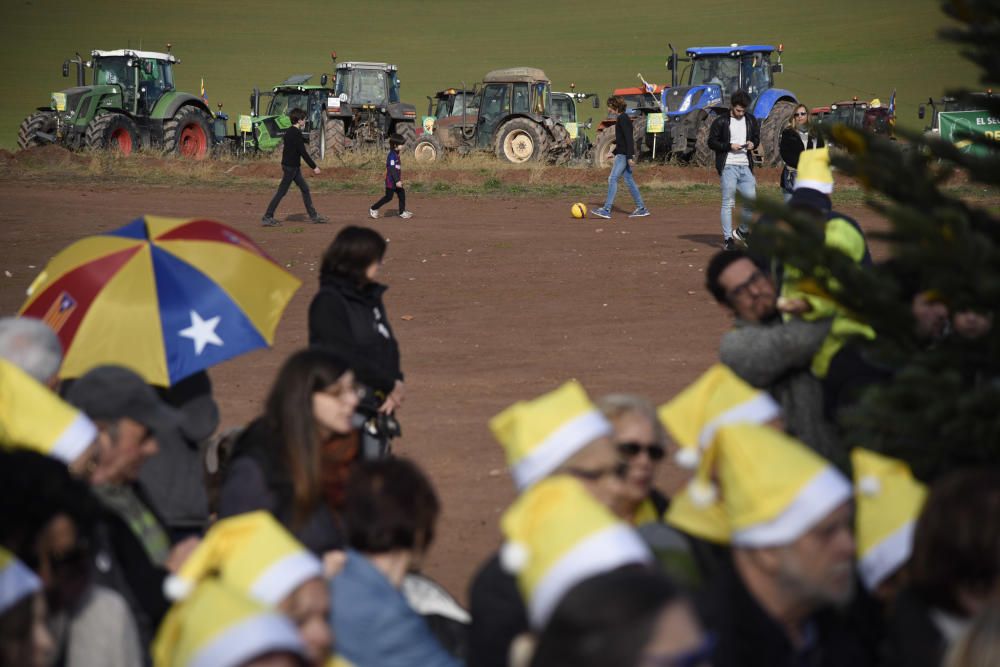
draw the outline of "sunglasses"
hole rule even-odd
[[[794,116],[807,116],[809,115],[808,112],[795,112]]]
[[[645,451],[648,457],[654,462],[662,460],[665,456],[665,451],[664,447],[656,443],[644,444],[637,442],[625,442],[617,445],[617,449],[622,456],[629,459],[638,456],[641,452]]]
[[[757,269],[745,281],[734,287],[727,293],[727,299],[731,302],[741,298],[747,294],[752,286],[767,278],[763,272]]]
[[[578,478],[590,481],[597,481],[608,476],[613,476],[619,479],[625,479],[627,472],[627,464],[623,462],[619,462],[613,465],[601,468],[586,469],[578,468],[566,468],[565,472]]]

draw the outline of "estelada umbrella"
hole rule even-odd
[[[57,332],[65,351],[60,377],[77,378],[97,365],[114,364],[130,367],[150,383],[167,387],[194,373],[251,350],[270,345],[283,310],[301,284],[244,234],[218,222],[201,219],[176,219],[146,215],[112,232],[80,239],[56,255],[32,284],[19,314],[43,320]]]

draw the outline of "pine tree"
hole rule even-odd
[[[845,446],[863,446],[909,461],[918,475],[927,479],[960,465],[1000,464],[1000,262],[1000,218],[986,207],[964,202],[948,184],[965,181],[990,188],[1000,185],[1000,149],[995,142],[985,157],[973,155],[936,136],[898,129],[899,142],[839,125],[823,130],[842,151],[834,151],[832,162],[839,172],[853,177],[866,192],[866,204],[886,219],[887,231],[867,235],[887,242],[892,266],[865,269],[822,244],[816,223],[779,203],[762,198],[755,205],[763,214],[782,223],[760,227],[754,238],[767,253],[810,274],[831,278],[821,281],[832,298],[875,329],[878,338],[869,345],[871,353],[897,371],[889,382],[872,386],[841,420]],[[953,0],[944,4],[943,11],[958,21],[959,27],[941,32],[941,37],[960,46],[963,56],[979,66],[984,87],[1000,85],[1000,0]],[[908,276],[943,299],[952,313],[972,310],[991,324],[987,334],[971,340],[954,333],[929,349],[917,340],[903,276]],[[1000,96],[979,98],[974,101],[1000,118]],[[967,139],[989,146],[991,141],[981,135]],[[952,96],[971,99],[969,91],[949,91]]]

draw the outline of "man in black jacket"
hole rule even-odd
[[[732,210],[735,204],[735,195],[738,190],[745,199],[754,199],[756,183],[753,173],[753,160],[750,153],[760,142],[759,122],[747,109],[750,104],[749,96],[744,91],[737,91],[732,95],[730,113],[718,116],[709,129],[708,146],[716,153],[716,170],[720,173],[722,194],[721,221],[725,249],[735,248],[733,238],[744,241],[748,233],[748,225],[751,213],[747,207],[743,208],[741,226],[735,231],[732,227]]]
[[[592,211],[595,216],[607,219],[611,218],[611,211],[617,191],[617,181],[623,176],[637,207],[628,217],[647,217],[649,213],[642,200],[641,195],[632,175],[632,169],[635,163],[636,149],[633,133],[632,119],[627,115],[625,101],[619,96],[613,96],[608,101],[608,109],[610,114],[616,114],[614,160],[609,179],[609,185],[607,197],[604,205]]]
[[[283,176],[277,191],[272,199],[262,220],[262,225],[268,227],[280,225],[273,216],[278,205],[287,192],[293,180],[302,192],[304,204],[313,223],[325,223],[329,220],[317,212],[313,205],[309,187],[301,173],[301,162],[303,158],[317,176],[321,171],[308,153],[302,131],[305,127],[306,115],[304,110],[295,108],[289,114],[292,125],[285,134],[282,158]]]

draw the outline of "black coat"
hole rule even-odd
[[[403,379],[398,345],[388,320],[382,298],[387,286],[372,282],[360,289],[345,277],[326,276],[321,279],[321,287],[309,307],[309,345],[328,348],[346,361],[363,383],[385,394],[391,392],[396,381]]]
[[[495,554],[483,564],[473,579],[469,591],[469,604],[472,620],[469,628],[468,667],[507,667],[510,646],[517,636],[530,630],[527,611],[514,576],[504,570],[500,564],[499,553]]]
[[[905,590],[898,595],[887,625],[887,633],[882,663],[883,667],[937,667],[942,664],[949,645],[931,617],[931,607],[911,591]]]
[[[785,127],[780,136],[779,143],[779,152],[782,159],[786,166],[796,170],[800,154],[805,150],[802,141],[798,132],[794,129]],[[809,139],[810,149],[815,148],[821,148],[825,146],[824,137],[810,133]]]
[[[706,626],[716,633],[718,641],[712,664],[717,667],[869,667],[875,663],[862,643],[833,612],[819,612],[809,619],[815,637],[806,649],[796,650],[780,625],[769,616],[748,591],[733,567],[730,565],[717,572],[709,588],[698,602]]]
[[[281,165],[285,167],[300,168],[303,158],[311,168],[316,169],[316,164],[309,155],[305,144],[305,140],[300,129],[294,125],[285,132],[284,139]]]
[[[730,113],[725,113],[717,117],[710,127],[707,143],[709,148],[715,152],[717,170],[720,176],[725,165],[727,156],[731,149],[730,132],[729,127]],[[760,145],[760,128],[759,121],[748,111],[744,114],[747,124],[747,141],[752,142],[755,148]],[[752,157],[749,161],[749,168],[753,171],[753,160]]]
[[[633,124],[631,117],[626,113],[620,113],[615,122],[615,130],[616,144],[612,154],[617,155],[624,155],[629,159],[634,159],[636,154]]]

